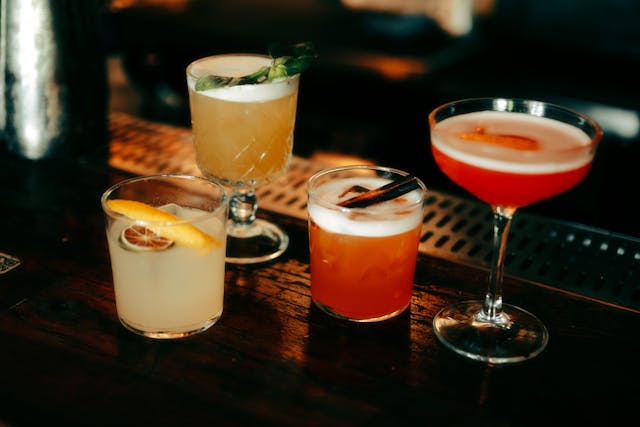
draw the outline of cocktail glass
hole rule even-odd
[[[256,219],[257,201],[255,189],[274,180],[286,171],[291,160],[297,105],[299,74],[257,84],[246,84],[196,91],[195,86],[198,79],[208,75],[239,77],[248,75],[271,63],[272,58],[266,55],[248,54],[224,54],[199,59],[191,63],[186,69],[196,159],[199,169],[205,177],[219,179],[234,189],[230,203],[230,220],[228,224],[227,261],[240,264],[258,263],[271,260],[282,254],[288,246],[288,235],[276,225],[263,219]]]
[[[106,221],[106,232],[112,269],[117,312],[121,323],[129,330],[150,338],[177,338],[189,336],[206,330],[220,318],[223,310],[226,232],[225,223],[227,218],[229,196],[224,185],[203,178],[186,175],[153,175],[124,180],[105,191],[101,199]]]
[[[311,290],[312,299],[318,308],[335,317],[358,322],[370,322],[388,319],[402,313],[410,304],[423,215],[426,189],[421,181],[400,170],[375,166],[358,165],[328,169],[317,173],[308,180],[308,200]],[[415,180],[415,184],[409,192],[385,201],[367,206],[344,207],[341,203],[380,187],[406,179]]]
[[[454,101],[438,107],[429,114],[432,153],[439,168],[454,182],[491,206],[494,222],[493,254],[488,288],[484,300],[464,301],[442,309],[433,320],[434,331],[443,344],[463,356],[492,364],[501,364],[519,362],[535,357],[547,346],[549,332],[538,318],[521,308],[503,303],[503,273],[507,241],[512,218],[518,208],[546,199],[568,190],[581,182],[590,168],[602,131],[598,124],[584,115],[565,108],[544,102],[516,99],[482,98]]]

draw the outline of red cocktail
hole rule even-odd
[[[452,117],[440,122],[434,127],[432,135],[432,151],[439,168],[456,183],[487,203],[505,207],[521,207],[554,196],[571,188],[581,181],[589,170],[593,156],[593,145],[590,136],[572,125],[552,119],[529,114],[500,111],[479,111]]]
[[[489,287],[484,300],[463,302],[442,309],[433,320],[435,334],[446,346],[467,357],[495,364],[517,362],[534,357],[546,347],[548,336],[546,328],[535,316],[515,306],[502,305],[502,281],[507,239],[512,217],[518,208],[552,197],[573,187],[583,179],[591,166],[596,146],[602,135],[600,127],[590,118],[565,108],[537,101],[486,98],[457,101],[436,108],[429,116],[433,157],[440,169],[453,181],[490,205],[494,215],[494,248]]]

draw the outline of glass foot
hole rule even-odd
[[[546,347],[548,340],[548,331],[542,322],[532,314],[518,307],[510,305],[503,305],[503,315],[499,317],[497,321],[490,322],[482,317],[482,301],[466,301],[442,309],[433,319],[433,326],[435,334],[444,345],[459,354],[468,358],[493,364],[504,364],[524,361],[535,357]]]
[[[240,264],[248,264],[266,262],[274,259],[281,255],[285,251],[288,246],[289,240],[287,234],[276,225],[267,221],[261,219],[257,219],[249,226],[235,226],[231,222],[227,228],[226,262]]]

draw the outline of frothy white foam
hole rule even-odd
[[[443,153],[459,161],[487,169],[525,174],[561,172],[578,168],[589,163],[592,159],[589,136],[581,130],[568,124],[554,120],[522,113],[517,113],[490,111],[482,111],[452,117],[444,120],[436,126],[436,130],[432,134],[432,144]],[[531,138],[539,142],[540,150],[530,151],[513,149],[494,145],[462,140],[453,135],[472,131],[479,127],[483,128],[489,134],[510,134]],[[442,128],[442,134],[437,130]]]
[[[220,55],[200,60],[192,64],[187,75],[187,82],[190,90],[194,90],[197,78],[210,74],[231,77],[238,77],[250,74],[271,63],[271,58],[257,55]],[[290,77],[278,79],[271,82],[252,85],[241,85],[230,87],[225,87],[199,92],[199,94],[218,99],[237,102],[262,102],[281,98],[292,94],[296,90],[298,75]]]
[[[311,219],[322,228],[333,233],[371,237],[381,237],[395,235],[411,230],[420,224],[422,220],[422,190],[415,190],[403,196],[404,202],[392,201],[377,204],[366,208],[356,209],[359,213],[354,213],[352,209],[339,208],[336,203],[354,196],[353,192],[341,198],[338,197],[344,190],[354,185],[360,185],[370,189],[376,188],[390,182],[389,180],[374,178],[351,178],[328,182],[315,189],[308,204],[308,211]],[[322,203],[314,201],[322,198]]]

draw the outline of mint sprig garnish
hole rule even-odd
[[[301,42],[303,43],[289,44],[272,43],[269,47],[269,54],[273,58],[270,65],[261,67],[258,71],[248,75],[239,77],[233,77],[210,75],[201,77],[196,81],[195,90],[199,92],[217,88],[251,84],[259,84],[264,82],[298,74],[308,69],[317,58],[317,54],[314,46],[312,42]]]

